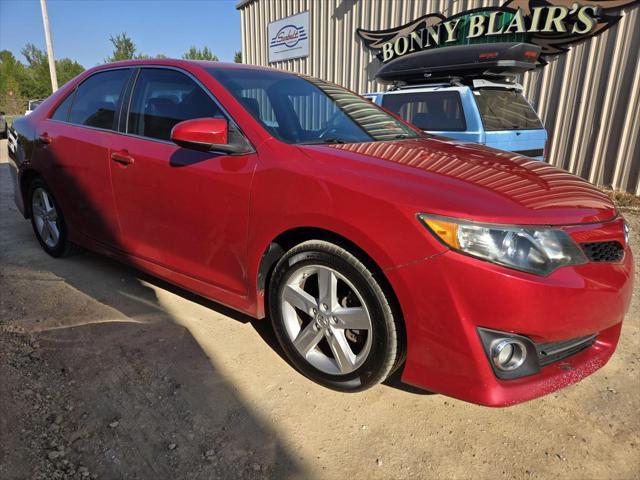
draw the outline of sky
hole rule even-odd
[[[112,44],[108,41],[110,36],[125,32],[131,37],[140,53],[151,55],[164,54],[169,57],[179,57],[193,45],[200,48],[207,46],[223,61],[233,61],[234,53],[241,49],[240,14],[235,8],[238,0],[46,0],[55,58],[69,57],[87,68],[103,63],[112,51]],[[11,50],[16,57],[25,62],[20,53],[25,44],[32,43],[45,51],[44,31],[39,0],[0,0],[0,50]]]

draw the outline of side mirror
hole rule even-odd
[[[200,151],[218,151],[228,153],[243,153],[243,147],[229,142],[229,127],[226,119],[218,118],[200,118],[180,122],[173,127],[171,133],[171,140],[179,146]]]

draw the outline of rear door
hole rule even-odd
[[[174,271],[236,293],[245,293],[245,255],[251,180],[257,158],[256,154],[230,155],[212,152],[201,152],[179,147],[169,140],[173,125],[188,119],[210,117],[226,117],[232,126],[230,134],[239,134],[232,121],[214,99],[193,77],[174,68],[141,68],[132,91],[123,132],[111,149],[111,173],[123,244],[130,254]]]
[[[519,91],[513,89],[495,88],[482,88],[473,90],[473,94],[484,128],[486,145],[497,149],[506,150],[542,160],[543,158],[547,134],[536,112]]]
[[[118,241],[118,226],[110,178],[109,148],[117,136],[117,114],[131,71],[125,68],[97,72],[85,80],[63,100],[50,117],[39,124],[36,136],[40,141],[37,154],[40,165],[46,172],[45,179],[60,203],[73,233],[79,233],[111,246],[116,246]]]

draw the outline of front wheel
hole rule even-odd
[[[293,248],[282,257],[275,267],[269,286],[269,311],[275,333],[287,356],[297,369],[317,383],[340,391],[361,391],[383,381],[391,374],[401,359],[400,324],[394,313],[387,295],[371,271],[359,260],[345,249],[325,241],[307,241]]]
[[[30,183],[29,194],[31,213],[31,221],[34,232],[42,248],[50,255],[54,257],[59,257],[66,256],[74,250],[74,246],[68,239],[68,233],[66,224],[61,210],[53,195],[45,183],[39,177]]]

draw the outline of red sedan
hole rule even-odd
[[[505,152],[426,135],[352,92],[315,78],[245,65],[167,60],[145,60],[109,64],[88,70],[51,96],[32,115],[16,120],[10,134],[10,155],[15,182],[15,200],[46,253],[60,258],[79,245],[105,254],[257,318],[269,317],[283,350],[296,368],[319,384],[345,391],[360,391],[381,382],[400,368],[403,382],[479,404],[503,406],[538,397],[575,382],[603,366],[614,352],[632,292],[633,264],[625,221],[610,200],[587,182],[547,164]]]

